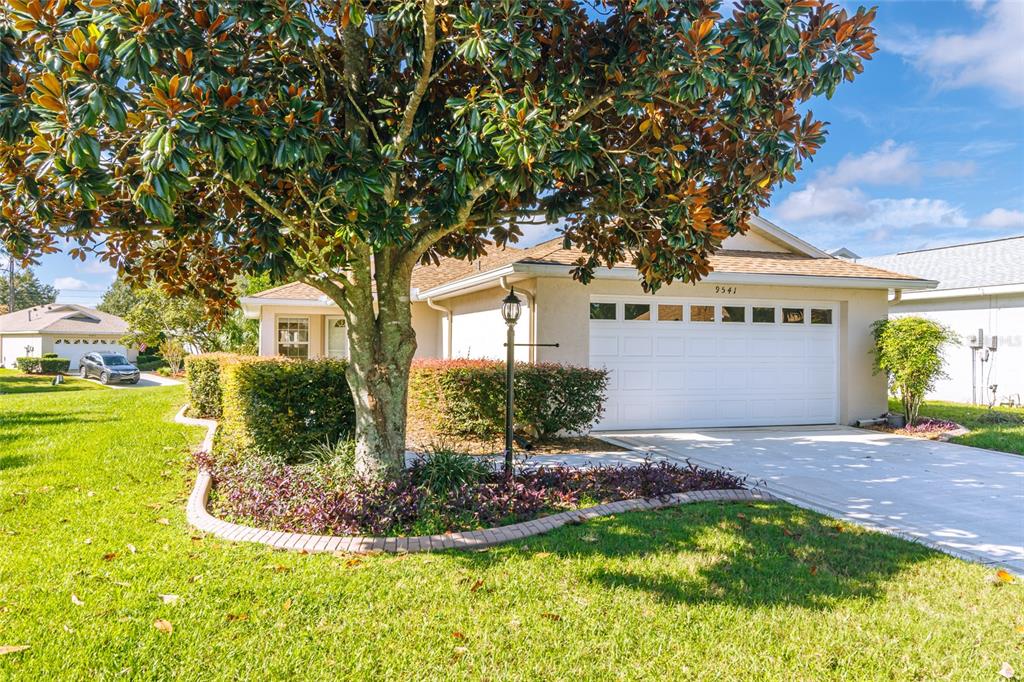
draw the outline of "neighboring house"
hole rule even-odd
[[[560,238],[526,249],[498,249],[474,262],[445,259],[438,266],[419,266],[414,273],[412,306],[418,358],[505,358],[505,328],[499,304],[513,285],[526,307],[516,330],[523,342],[560,344],[556,347],[517,348],[517,359],[607,368],[611,374],[608,399],[599,429],[615,429],[848,423],[859,418],[878,416],[887,410],[884,378],[872,374],[870,324],[886,316],[888,290],[928,288],[935,283],[838,259],[759,218],[747,233],[729,238],[711,259],[715,271],[698,284],[673,283],[652,296],[643,294],[632,266],[600,269],[590,286],[573,281],[569,272],[581,253],[564,249]],[[315,288],[295,282],[241,299],[246,315],[260,320],[260,355],[296,357],[346,356],[346,334],[340,310]]]
[[[70,360],[70,370],[78,370],[80,356],[93,351],[120,352],[133,361],[137,352],[128,349],[118,341],[128,330],[128,325],[122,318],[79,305],[55,303],[29,308],[0,316],[0,366],[14,369],[16,357],[39,357],[47,353],[55,353],[59,356]]]
[[[962,402],[988,402],[993,395],[987,388],[995,384],[996,402],[1014,402],[1019,405],[1024,394],[1024,236],[950,246],[862,259],[859,264],[895,270],[938,281],[937,289],[926,291],[905,292],[890,305],[890,313],[896,315],[914,314],[934,319],[952,328],[961,338],[961,345],[948,348],[946,352],[946,370],[950,378],[939,382],[929,398]],[[979,329],[983,330],[986,347],[993,336],[999,337],[997,349],[983,367],[978,357],[973,365],[969,338],[977,335]]]

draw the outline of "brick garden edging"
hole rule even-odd
[[[197,529],[232,542],[252,542],[294,551],[363,553],[368,552],[415,552],[454,549],[483,549],[506,542],[545,533],[568,524],[581,523],[589,519],[631,511],[656,509],[696,502],[715,501],[762,501],[775,499],[770,495],[759,490],[718,490],[678,493],[661,498],[622,500],[583,509],[563,512],[520,523],[487,529],[426,536],[402,537],[377,537],[316,535],[268,530],[223,521],[211,515],[206,507],[213,482],[209,472],[201,469],[198,474],[187,504],[186,515],[188,522]],[[209,453],[217,426],[217,421],[185,417],[186,404],[175,417],[176,423],[205,427],[207,432],[198,452]]]

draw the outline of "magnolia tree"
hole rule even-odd
[[[276,280],[301,280],[321,290],[340,307],[347,321],[351,359],[348,378],[357,408],[357,468],[370,476],[394,473],[404,460],[407,377],[415,346],[409,307],[413,266],[447,256],[468,259],[517,239],[524,221],[560,221],[565,243],[583,250],[573,275],[586,284],[599,266],[629,260],[646,290],[708,274],[708,256],[754,214],[825,140],[824,126],[800,105],[853,79],[874,51],[873,10],[848,11],[816,0],[743,0],[724,10],[714,0],[220,0],[213,2],[177,0],[0,0],[0,238],[23,260],[66,246],[75,257],[94,250],[132,281],[156,275],[169,291],[201,296],[216,311],[238,273],[270,272]]]

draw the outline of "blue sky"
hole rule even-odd
[[[817,118],[831,122],[828,142],[792,185],[781,188],[763,216],[826,250],[846,246],[863,256],[1024,234],[1024,0],[880,2],[877,21],[879,51],[854,83],[842,86],[832,100],[815,100],[811,106]],[[60,301],[94,305],[115,276],[113,270],[98,261],[75,262],[62,254],[45,257],[36,274],[61,289]],[[534,228],[527,234],[529,244],[551,236],[551,230]]]

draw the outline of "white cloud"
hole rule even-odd
[[[831,218],[845,218],[862,219],[866,214],[866,195],[856,188],[850,189],[810,183],[806,188],[791,192],[777,209],[778,216],[784,221],[802,222],[810,219]]]
[[[1024,228],[1024,211],[1000,208],[996,208],[981,216],[978,220],[978,224],[982,227],[998,229],[1005,229]]]
[[[88,284],[82,280],[73,277],[67,276],[65,277],[59,277],[54,280],[54,286],[61,291],[67,291],[82,290],[88,288]]]
[[[1024,31],[1024,4],[1016,0],[999,0],[991,3],[970,1],[972,9],[984,13],[984,22],[981,28],[973,32],[940,34],[927,37],[906,33],[880,41],[883,48],[907,58],[920,70],[932,76],[937,86],[942,88],[983,87],[995,90],[999,97],[1014,105],[1024,105],[1024,50],[1020,49]]]
[[[849,155],[843,158],[832,171],[823,173],[820,180],[834,186],[865,184],[881,185],[898,184],[913,184],[921,180],[922,170],[914,160],[916,153],[912,145],[899,145],[892,139],[884,141],[878,148],[857,156]]]

